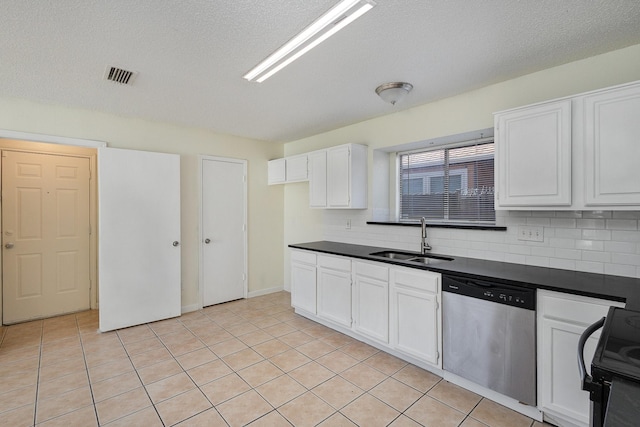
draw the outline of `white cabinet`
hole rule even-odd
[[[317,254],[307,251],[291,250],[291,302],[293,307],[300,309],[312,314],[316,314],[316,262]]]
[[[302,155],[292,156],[289,157],[272,160],[268,162],[268,185],[281,184],[304,181],[308,180],[308,163],[307,154]]]
[[[367,209],[367,159],[368,155],[366,146],[357,144],[347,144],[313,152],[308,154],[310,163],[310,207],[345,209]]]
[[[498,190],[495,203],[501,207],[518,206],[567,206],[571,204],[571,99],[566,99],[514,110],[496,115],[495,120],[496,139],[495,146],[495,179]]]
[[[584,133],[585,151],[584,155],[585,163],[585,205],[598,209],[603,205],[640,205],[640,152],[637,148],[640,144],[640,86],[625,87],[584,96],[582,100],[584,107]]]
[[[351,259],[337,256],[322,255],[318,255],[317,272],[317,315],[324,319],[345,327],[351,328],[352,320],[352,294]]]
[[[545,418],[560,426],[589,426],[589,397],[588,392],[582,391],[577,362],[578,340],[585,329],[606,315],[610,305],[623,306],[622,303],[541,290],[537,293],[538,375],[538,406],[545,414]],[[600,332],[596,332],[589,339],[585,347],[584,360],[589,367]]]
[[[394,267],[390,269],[390,315],[391,345],[394,349],[432,365],[438,368],[442,368],[441,352],[442,350],[440,301],[441,295],[441,275],[436,273],[407,268]]]
[[[495,160],[495,209],[522,210],[638,210],[640,206],[640,152],[637,148],[640,142],[640,81],[561,99],[495,113]]]
[[[327,154],[326,150],[320,150],[308,154],[309,164],[309,187],[310,207],[327,207]]]
[[[364,336],[385,344],[389,343],[389,267],[384,264],[359,261],[353,261],[354,276],[353,297],[353,329]]]
[[[286,177],[286,167],[285,158],[275,159],[268,162],[268,185],[280,184],[285,183]]]

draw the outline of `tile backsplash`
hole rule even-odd
[[[497,225],[508,227],[506,231],[493,231],[438,228],[428,228],[428,241],[434,253],[572,270],[640,278],[640,231],[638,227],[640,211],[497,211]],[[323,235],[324,240],[416,251],[420,249],[420,228],[365,224],[370,218],[370,211],[326,210],[324,214]],[[520,226],[537,226],[543,228],[543,242],[518,240],[518,230]],[[351,228],[346,228],[349,220]]]

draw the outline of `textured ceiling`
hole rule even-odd
[[[640,0],[378,0],[374,9],[260,85],[243,80],[243,74],[337,2],[333,0],[135,0],[1,0],[0,5],[0,95],[212,129],[217,132],[271,141],[290,141],[564,63],[640,43]],[[411,82],[415,88],[402,104],[394,107],[381,101],[373,90],[381,83],[399,80]],[[107,66],[119,66],[139,73],[132,86],[121,86],[102,79]]]

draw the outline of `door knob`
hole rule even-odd
[[[204,241],[205,244],[209,244],[211,241],[212,240],[208,238],[207,237]]]
[[[14,244],[12,243],[6,243],[5,246],[5,248],[10,249],[14,247]]]
[[[175,241],[171,244],[175,247],[179,246],[179,242],[177,241]]]

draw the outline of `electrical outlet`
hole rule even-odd
[[[345,228],[347,229],[351,229],[351,219],[347,219],[346,221],[346,225]]]
[[[519,226],[518,231],[518,240],[544,242],[544,227],[540,226]]]

